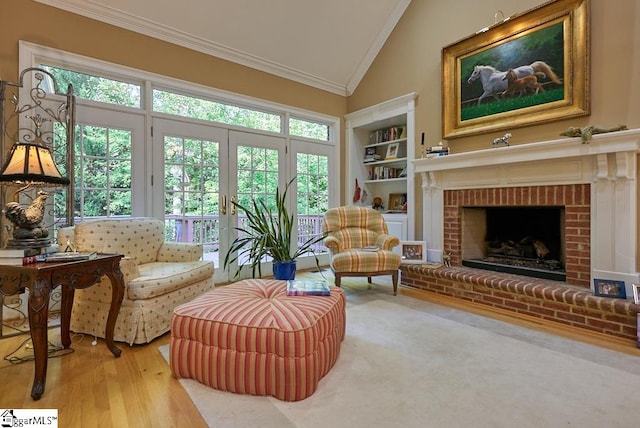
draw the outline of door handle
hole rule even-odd
[[[226,195],[222,195],[221,198],[221,211],[222,215],[226,215],[227,208],[226,204],[227,205]]]
[[[236,196],[231,196],[231,215],[236,215],[236,207],[234,203],[236,200]]]

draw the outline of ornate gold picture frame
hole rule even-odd
[[[534,123],[538,124],[570,117],[584,116],[590,114],[589,85],[589,0],[555,0],[479,31],[475,34],[442,49],[442,74],[443,138],[454,138],[525,126]]]

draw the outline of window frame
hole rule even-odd
[[[278,103],[267,101],[149,72],[43,46],[20,40],[19,45],[19,68],[36,67],[43,63],[47,65],[139,85],[141,89],[141,107],[137,108],[93,101],[82,98],[76,99],[76,108],[92,107],[145,116],[145,134],[142,142],[144,155],[142,159],[132,158],[137,167],[144,164],[144,188],[142,194],[136,194],[132,188],[132,199],[144,198],[143,215],[151,215],[153,208],[153,180],[154,162],[160,162],[163,156],[153,156],[152,119],[155,117],[168,119],[193,121],[195,123],[211,122],[198,119],[192,119],[153,111],[152,95],[154,89],[163,90],[249,109],[281,115],[281,132],[277,133],[227,124],[220,124],[231,130],[249,130],[253,132],[280,135],[285,138],[287,147],[295,143],[295,139],[333,146],[332,162],[340,166],[340,143],[339,139],[341,122],[340,118],[306,110]],[[289,117],[312,122],[328,124],[330,130],[328,141],[289,135]],[[338,204],[340,192],[339,179],[331,189],[334,204]],[[290,169],[285,172],[289,177],[296,171]]]

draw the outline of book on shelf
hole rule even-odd
[[[397,178],[406,177],[406,172],[406,168],[399,168],[379,166],[374,166],[370,167],[369,166],[368,177],[369,180],[377,180]],[[404,176],[402,175],[403,171],[405,172]]]
[[[436,157],[445,156],[449,154],[450,150],[448,146],[441,146],[440,145],[436,146],[428,147],[425,154],[425,158],[432,158]]]
[[[382,155],[374,154],[372,155],[365,155],[363,159],[363,163],[379,161],[383,159]]]
[[[449,147],[447,146],[443,146],[437,145],[439,146],[433,146],[429,147],[427,151],[430,152],[440,152],[444,151],[448,152],[449,151]]]
[[[442,151],[444,152],[439,152],[427,153],[425,156],[425,158],[434,158],[441,157],[449,155],[449,152],[447,151]]]
[[[287,288],[286,292],[287,296],[330,296],[330,290],[328,282],[323,280],[287,280]]]
[[[406,126],[394,126],[382,129],[374,131],[369,134],[369,144],[375,144],[407,138],[406,135]]]

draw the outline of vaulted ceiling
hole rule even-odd
[[[183,0],[179,1],[157,0],[35,0],[42,3],[176,44],[341,95],[350,95],[357,86],[409,4],[411,0]]]

